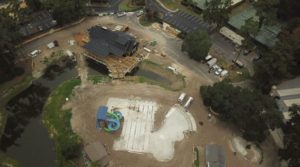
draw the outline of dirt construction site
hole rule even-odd
[[[164,38],[171,41],[180,41],[173,35],[169,35],[164,32],[157,31],[156,28],[140,28],[139,25],[130,25],[131,30],[141,43],[141,47],[145,43],[157,40],[158,44],[152,47],[148,46],[152,50],[150,54],[143,53],[143,60],[146,59],[158,65],[141,64],[141,66],[155,74],[159,77],[164,76],[168,81],[164,86],[147,82],[140,80],[137,81],[128,76],[121,80],[112,80],[108,82],[95,84],[87,80],[89,74],[86,65],[85,59],[83,55],[84,50],[81,47],[75,35],[99,23],[107,25],[111,24],[116,25],[110,22],[116,22],[121,25],[120,20],[115,21],[114,18],[108,18],[101,20],[97,18],[88,20],[84,23],[77,26],[71,30],[59,32],[48,37],[49,39],[42,44],[45,44],[56,39],[60,42],[61,46],[69,49],[77,54],[78,73],[82,81],[82,85],[74,89],[74,94],[63,108],[72,108],[72,114],[71,124],[73,129],[83,140],[83,144],[87,144],[99,141],[103,143],[108,154],[109,162],[109,166],[116,167],[188,167],[193,165],[195,158],[194,147],[199,148],[199,161],[201,167],[205,167],[205,144],[216,144],[221,145],[224,149],[226,157],[226,166],[233,167],[277,167],[276,151],[273,147],[272,141],[266,141],[262,146],[264,153],[262,162],[262,155],[256,150],[254,145],[251,149],[244,150],[246,143],[236,136],[240,136],[231,128],[213,116],[208,116],[208,110],[203,104],[199,92],[200,86],[213,84],[205,77],[200,76],[194,72],[189,67],[182,65],[161,50],[166,50]],[[124,117],[118,130],[112,133],[107,132],[96,128],[96,114],[100,106],[107,106],[109,112],[115,108],[122,113]],[[41,62],[52,51],[44,49],[42,55],[33,60],[34,64],[33,71],[40,72],[45,65]],[[178,102],[178,97],[183,92],[187,93],[187,97],[193,97],[193,101],[186,111]],[[67,40],[74,39],[77,41],[78,45],[71,46],[67,45]],[[176,67],[176,74],[171,75],[172,72],[166,70],[169,66]],[[184,76],[179,81],[172,75],[179,76]],[[123,24],[134,24],[123,19]],[[40,45],[41,41],[37,41],[36,45],[43,49]],[[107,60],[114,66],[115,61]],[[173,89],[167,88],[172,86],[176,87]],[[29,51],[23,50],[24,54]],[[32,47],[36,48],[36,46],[32,44]],[[180,84],[183,79],[184,84]]]
[[[252,167],[261,166],[268,166],[273,163],[271,158],[265,158],[263,164],[259,165],[260,158],[257,157],[254,149],[246,150],[243,154],[233,148],[232,142],[236,136],[234,132],[224,124],[213,117],[209,119],[207,109],[203,104],[199,94],[199,86],[209,84],[183,67],[178,65],[179,70],[185,77],[186,87],[179,91],[172,91],[158,86],[145,83],[139,83],[130,81],[114,80],[110,82],[97,84],[88,83],[75,89],[74,96],[64,107],[68,108],[72,108],[72,118],[71,122],[73,129],[83,140],[85,145],[97,141],[101,141],[104,145],[109,155],[109,166],[123,167],[160,166],[181,167],[192,166],[195,156],[193,149],[196,145],[199,149],[199,154],[200,166],[205,166],[205,144],[219,144],[224,148],[226,155],[226,165],[231,166]],[[117,131],[113,133],[109,133],[102,130],[96,129],[96,114],[99,106],[107,106],[109,110],[116,108],[123,114],[124,119],[121,123],[121,128]],[[177,101],[178,97],[181,92],[186,92],[188,96],[194,97],[194,100],[187,113]],[[173,61],[164,57],[162,62],[160,57],[153,55],[149,57],[150,61],[170,64]],[[266,146],[266,150],[273,147]]]

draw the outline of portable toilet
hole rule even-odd
[[[186,93],[182,92],[184,93],[181,93],[178,99],[178,102],[181,103],[182,103],[185,97],[186,97]]]
[[[193,100],[193,97],[189,97],[189,98],[186,103],[185,102],[184,108],[188,108]]]

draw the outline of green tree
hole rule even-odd
[[[131,0],[134,5],[141,6],[145,5],[145,0]]]
[[[276,105],[274,101],[268,97],[263,95],[257,91],[246,89],[239,87],[235,87],[228,83],[224,82],[215,83],[213,86],[201,86],[200,93],[203,99],[204,104],[209,107],[214,111],[219,114],[220,119],[233,125],[240,131],[245,139],[251,141],[258,143],[263,142],[266,136],[266,130],[270,127],[277,127],[281,123],[281,119],[280,112],[276,110]]]
[[[200,29],[189,33],[188,33],[184,39],[182,46],[182,50],[187,52],[189,56],[190,57],[198,61],[203,60],[207,55],[212,44],[211,40],[207,32]]]
[[[298,0],[280,0],[280,3],[278,11],[279,16],[285,21],[288,20],[295,18],[300,18],[300,1]]]
[[[244,25],[242,26],[240,30],[244,38],[245,38],[242,42],[243,47],[247,48],[251,48],[255,45],[254,44],[252,41],[252,37],[250,36],[256,36],[259,30],[259,26],[257,21],[256,21],[254,17],[252,17],[246,20]]]
[[[299,167],[300,165],[300,160],[299,162],[300,156],[300,106],[298,105],[293,105],[289,110],[289,111],[291,114],[291,118],[287,123],[285,128],[284,143],[284,148],[279,151],[279,156],[280,154],[281,158],[287,161],[288,161],[288,166],[291,167]]]
[[[95,161],[91,162],[92,163],[88,166],[91,167],[101,167],[101,162],[99,161]]]
[[[213,23],[217,24],[218,27],[220,27],[225,24],[228,20],[229,18],[228,14],[229,14],[228,8],[229,8],[232,2],[231,0],[211,0],[205,2],[206,9],[204,9],[203,14],[203,19],[209,23]]]
[[[67,24],[80,18],[84,15],[85,15],[86,10],[85,3],[86,5],[86,0],[47,0],[43,3],[45,3],[46,8],[52,10],[53,16],[56,21],[57,19],[58,24],[62,25]]]
[[[281,41],[277,43],[275,47],[262,53],[262,57],[261,61],[255,64],[255,76],[254,74],[255,85],[265,93],[269,92],[272,85],[276,85],[285,79],[290,79],[296,76],[300,75],[300,67],[299,69],[300,61],[299,53],[300,51],[300,40],[291,36],[286,39],[282,39]]]
[[[26,0],[26,2],[29,7],[32,11],[37,11],[41,10],[43,6],[42,5],[41,1],[39,0]]]
[[[261,26],[265,24],[268,25],[269,25],[274,23],[277,17],[278,5],[279,7],[280,0],[258,0],[254,2],[254,6],[256,9],[256,13],[259,18],[259,27],[263,27]]]

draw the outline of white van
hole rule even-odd
[[[185,102],[184,108],[188,108],[193,100],[193,97],[189,97],[189,98],[186,103]]]
[[[209,53],[205,58],[206,61],[208,61],[212,59],[213,58]]]
[[[31,57],[35,57],[42,52],[40,51],[42,50],[35,50],[30,53]]]
[[[178,99],[178,102],[181,103],[183,102],[185,97],[186,97],[186,93],[181,93]]]

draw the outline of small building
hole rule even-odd
[[[278,21],[276,24],[272,25],[262,25],[261,29],[258,32],[255,36],[252,36],[253,39],[259,43],[267,47],[271,47],[275,45],[278,40],[279,42],[278,36],[281,31],[282,26]],[[256,14],[256,9],[252,6],[251,6],[247,8],[238,13],[234,14],[235,15],[230,16],[228,23],[229,26],[235,30],[239,31],[241,28],[245,23],[247,19],[253,18],[258,20],[258,16]]]
[[[88,30],[89,34],[89,40],[83,47],[87,50],[92,54],[96,56],[104,57],[112,55],[115,56],[128,56],[132,55],[136,51],[138,47],[138,43],[135,38],[131,36],[125,32],[117,31],[113,31],[99,26],[95,26],[93,27],[92,27]]]
[[[29,16],[24,22],[20,24],[20,32],[23,37],[28,37],[37,33],[45,31],[50,29],[56,26],[57,24],[56,20],[53,19],[51,15],[48,11],[38,11],[40,12],[36,12]]]
[[[207,8],[206,5],[206,1],[210,2],[210,0],[193,0],[191,1],[195,4],[194,6],[199,9],[201,10],[205,10]],[[244,0],[231,0],[231,5],[229,6],[234,7],[242,3]]]
[[[224,26],[225,27],[220,28],[219,32],[225,37],[229,39],[235,44],[241,46],[244,39],[243,37],[233,31],[228,28]]]
[[[222,146],[214,144],[207,144],[205,147],[205,153],[206,167],[226,167],[226,163],[225,152]]]
[[[297,77],[297,78],[283,82],[277,86],[275,87],[273,87],[272,94],[275,98],[280,111],[283,113],[284,121],[286,121],[290,119],[290,114],[288,111],[289,109],[293,104],[300,105],[300,77]]]
[[[107,166],[109,161],[107,152],[105,148],[101,142],[100,141],[96,141],[98,142],[91,143],[84,147],[84,150],[87,155],[88,159],[93,162],[98,161],[100,162],[100,165],[104,167]]]

